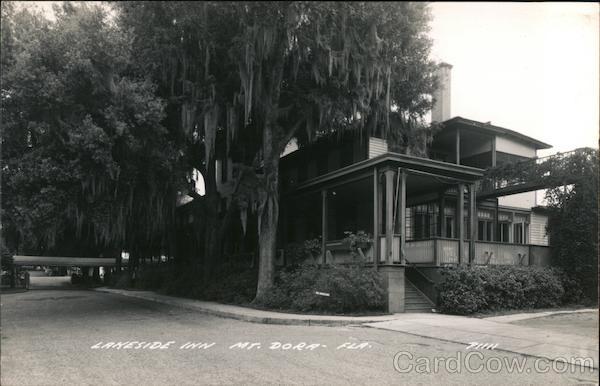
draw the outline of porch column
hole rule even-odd
[[[455,161],[455,162],[458,166],[460,163],[460,129],[457,129],[456,131],[456,135],[455,146],[456,144],[455,153],[456,156]]]
[[[464,250],[464,200],[464,189],[465,185],[461,183],[457,185],[457,199],[456,216],[457,236],[459,244],[458,247],[458,256],[459,264],[463,264],[465,255]]]
[[[386,197],[386,204],[385,208],[386,212],[385,221],[385,231],[386,249],[385,264],[393,264],[393,252],[392,250],[394,226],[393,222],[394,202],[394,170],[389,169],[384,172],[385,173]]]
[[[469,254],[469,265],[475,261],[475,243],[477,235],[477,219],[476,196],[476,189],[475,184],[470,184],[469,189],[469,207],[470,231]]]
[[[378,173],[378,169],[374,167],[373,182],[373,259],[374,267],[377,271],[379,260],[379,237],[378,233],[379,229],[379,192]]]
[[[495,167],[497,163],[496,148],[496,136],[494,136],[491,140],[491,149],[492,163],[492,167]]]
[[[406,263],[405,258],[405,249],[406,221],[406,183],[407,175],[405,171],[401,169],[400,173],[399,200],[398,207],[399,205],[400,229],[399,231],[400,235],[400,262],[403,266]]]
[[[327,234],[327,225],[328,227],[327,218],[328,209],[327,206],[327,189],[321,191],[322,199],[322,240],[321,244],[322,250],[322,264],[326,264],[326,243],[328,235]]]

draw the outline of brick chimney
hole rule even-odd
[[[433,93],[434,103],[431,117],[432,122],[442,122],[451,118],[451,70],[453,66],[447,63],[441,62],[435,74],[438,76],[438,89]]]

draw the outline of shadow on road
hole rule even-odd
[[[36,272],[30,275],[30,290],[75,290],[80,288],[72,285],[70,276],[43,276],[38,274],[40,273]]]

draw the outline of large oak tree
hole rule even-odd
[[[163,94],[174,108],[171,115],[181,134],[200,139],[203,153],[202,167],[206,182],[208,207],[215,208],[221,194],[215,190],[214,168],[215,154],[221,150],[227,158],[237,151],[237,163],[254,172],[253,194],[243,194],[227,202],[237,203],[243,218],[247,208],[256,207],[258,217],[259,267],[258,300],[265,295],[273,281],[277,223],[279,215],[279,158],[287,143],[295,136],[304,144],[321,135],[348,130],[363,134],[378,134],[392,139],[405,148],[413,137],[431,103],[429,96],[433,87],[433,63],[428,59],[430,44],[427,34],[429,15],[426,5],[413,3],[254,2],[151,3],[132,2],[121,5],[123,25],[134,29],[137,57],[146,62],[140,66],[160,80]],[[219,238],[212,234],[222,226],[207,226],[207,254],[215,253],[219,248],[209,248]],[[207,221],[217,221],[218,213],[208,213]],[[228,192],[235,197],[235,188]]]

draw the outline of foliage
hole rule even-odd
[[[154,95],[155,87],[147,78],[129,76],[129,67],[132,63],[131,34],[116,25],[103,8],[95,5],[66,3],[56,10],[56,21],[49,21],[25,8],[3,16],[2,24],[10,33],[3,37],[2,100],[2,146],[3,176],[2,183],[3,231],[12,247],[23,252],[54,253],[96,256],[107,248],[119,250],[164,249],[174,212],[178,178],[177,155],[161,122],[164,117],[165,103]]]
[[[574,280],[579,283],[588,298],[596,302],[598,298],[598,172],[598,150],[589,149],[577,153],[567,160],[572,184],[568,186],[560,186],[547,190],[546,197],[548,202],[549,212],[548,232],[551,245],[552,263],[563,270]]]
[[[437,290],[439,294],[438,307],[442,312],[462,315],[471,314],[487,307],[483,278],[479,275],[485,271],[468,269],[460,266],[456,268],[447,268],[442,271],[443,281],[437,285]]]
[[[295,242],[286,244],[284,250],[284,254],[287,265],[298,265],[308,261],[313,261],[321,255],[321,236],[301,242]]]
[[[559,268],[554,269],[560,273],[561,282],[564,292],[562,299],[562,304],[583,304],[587,303],[592,302],[590,297],[586,297],[582,283],[570,273],[565,272]]]
[[[0,264],[1,271],[11,271],[14,265],[13,256],[11,252],[6,246],[4,242],[4,238],[0,235],[0,260],[1,266]]]
[[[597,159],[597,150],[589,148],[581,148],[570,152],[564,153],[558,153],[554,155],[538,159],[528,159],[521,161],[502,164],[492,168],[487,169],[484,176],[484,190],[494,187],[503,187],[508,185],[538,182],[542,182],[550,186],[562,186],[575,180],[581,182],[587,179],[592,173],[592,162]]]
[[[349,246],[352,257],[356,258],[360,257],[359,248],[364,248],[373,243],[371,236],[364,231],[360,230],[356,234],[350,231],[345,231],[344,233],[345,237],[342,241]]]
[[[232,265],[220,267],[211,281],[203,282],[200,275],[194,273],[172,262],[141,265],[138,271],[135,287],[140,289],[158,291],[166,294],[206,300],[212,300],[227,303],[243,304],[251,302],[255,295],[256,288],[257,274],[255,269],[240,268]],[[126,287],[127,283],[120,283]]]
[[[176,268],[174,264],[167,262],[168,263],[152,264],[144,264],[140,266],[136,275],[136,279],[135,284],[136,288],[147,290],[158,290],[164,287],[168,283],[173,280],[176,280],[177,276]]]
[[[564,296],[565,292],[563,285],[566,279],[564,273],[558,270],[548,268],[507,266],[467,267],[458,266],[453,268],[447,268],[442,271],[443,281],[438,285],[439,299],[438,304],[442,312],[456,314],[471,314],[477,312],[490,310],[543,308],[557,306],[566,300]]]
[[[273,289],[269,293],[262,305],[272,308],[305,312],[310,311],[331,312],[335,313],[382,310],[384,305],[384,291],[381,276],[374,270],[358,266],[331,265],[323,267],[311,264],[304,264],[292,269],[279,271]],[[317,295],[316,292],[328,293],[330,296]]]
[[[211,281],[203,291],[202,299],[211,300],[227,303],[240,304],[249,304],[255,297],[256,293],[258,273],[256,269],[222,269],[217,274],[217,280]]]
[[[217,153],[253,169],[256,177],[250,194],[244,194],[226,202],[238,206],[243,225],[249,210],[255,209],[258,217],[260,281],[258,295],[262,296],[272,283],[273,277],[277,219],[279,214],[278,179],[279,155],[293,136],[305,143],[331,131],[353,130],[388,136],[394,129],[409,133],[431,106],[427,95],[433,88],[433,64],[428,58],[431,43],[427,35],[429,16],[426,5],[414,3],[251,2],[237,3],[128,2],[120,5],[120,22],[133,30],[135,51],[140,64],[140,72],[152,74],[162,96],[170,100],[168,120],[181,127],[179,136],[197,144],[184,150],[187,157],[195,158],[206,178],[208,197],[220,196],[215,190],[212,164]],[[188,150],[201,147],[203,157],[194,156]],[[399,125],[391,130],[390,114]]]

